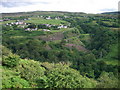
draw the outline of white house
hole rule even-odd
[[[16,22],[15,24],[18,25],[20,23]]]
[[[36,31],[38,28],[35,28]]]
[[[35,31],[39,29],[37,28],[33,29],[35,28],[30,29],[32,28],[28,28],[24,30],[29,31]]]
[[[59,26],[57,27],[59,28],[69,28],[67,26],[61,25]]]
[[[23,22],[18,22],[19,25],[20,23],[20,25],[25,23]]]
[[[42,30],[45,31],[49,31],[51,30],[45,29]]]
[[[5,25],[10,25],[8,23]]]
[[[24,30],[30,31],[30,28],[28,28]]]
[[[48,20],[52,18],[49,16],[45,19],[49,19]]]
[[[11,24],[14,24],[14,22],[11,22]]]
[[[64,26],[64,28],[67,28],[67,26]]]
[[[0,20],[1,23],[3,20]]]

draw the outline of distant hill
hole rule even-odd
[[[22,14],[22,16],[26,15],[24,16],[29,15],[34,15],[32,14],[37,15],[42,15],[55,14],[56,15],[57,13],[57,15],[70,14],[87,14],[83,12],[74,12],[60,11],[32,11],[30,12],[22,12],[8,13],[2,13],[2,16],[21,16]]]
[[[106,12],[100,14],[120,14],[120,11],[117,11],[113,12]]]

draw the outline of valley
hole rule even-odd
[[[1,46],[2,50],[3,60],[1,61],[3,66],[1,67],[3,71],[2,78],[3,76],[3,83],[2,81],[3,88],[62,88],[119,88],[118,82],[119,78],[119,70],[120,68],[118,56],[118,52],[119,42],[118,43],[119,35],[119,29],[120,25],[118,23],[120,18],[119,18],[117,13],[110,14],[104,13],[106,14],[89,14],[77,12],[61,12],[53,11],[55,12],[49,11],[37,11],[33,12],[9,13],[3,13],[2,18],[0,18],[0,26],[2,26],[2,44]]]

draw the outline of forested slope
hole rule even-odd
[[[2,88],[98,88],[103,87],[112,88],[116,88],[118,87],[118,83],[117,77],[116,79],[112,73],[109,73],[103,72],[97,80],[95,80],[91,78],[85,77],[87,76],[82,76],[80,72],[74,69],[70,68],[71,63],[66,63],[66,64],[61,62],[57,63],[40,62],[38,61],[23,59],[19,58],[19,56],[11,53],[7,48],[3,47],[3,58],[2,77]]]

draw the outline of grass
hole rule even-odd
[[[106,25],[113,26],[111,25],[115,22],[106,21],[103,21],[103,23],[108,24]]]
[[[97,60],[98,61],[104,61],[107,65],[111,65],[115,66],[115,65],[120,66],[120,65],[119,65],[120,61],[116,60],[118,59],[106,58],[102,58]]]
[[[29,36],[36,36],[43,35],[47,32],[39,31],[31,31],[33,32],[29,31],[25,31],[19,30],[21,31],[17,30],[12,30],[14,31],[8,31],[7,34],[4,35],[9,36],[13,36],[11,37],[15,36],[19,38],[23,37],[21,36],[26,36],[24,37]]]
[[[118,56],[118,44],[115,44],[111,46],[111,49],[107,56],[104,58],[110,58]]]
[[[82,40],[89,41],[90,39],[90,34],[80,34],[80,40]]]
[[[65,28],[67,29],[63,28],[59,30],[51,30],[52,33],[59,32],[64,32],[72,29],[70,28]]]
[[[12,36],[9,38],[16,38],[14,39],[19,38],[27,38],[27,36]]]
[[[6,21],[0,22],[0,24],[4,24],[14,22],[17,20],[8,20],[10,21]]]
[[[48,44],[58,44],[62,41],[60,40],[53,40],[55,41],[50,42],[52,41],[48,41]]]
[[[66,39],[69,40],[69,43],[73,43],[73,44],[85,46],[79,39],[77,36],[75,37],[73,37]]]
[[[106,64],[111,65],[119,65],[120,62],[117,60],[108,60],[110,61],[106,61],[105,60]]]
[[[47,24],[58,25],[62,23],[67,24],[67,22],[62,20],[58,20],[50,19],[48,20],[40,18],[32,18],[31,20],[27,20],[24,22],[29,23],[42,24]]]
[[[105,61],[106,64],[111,65],[118,65],[119,66],[120,61],[117,60],[119,59],[114,58],[118,56],[118,44],[113,44],[111,47],[111,49],[107,56],[101,59],[98,60],[100,61],[102,61],[100,60]]]
[[[112,30],[120,30],[119,28],[109,28]]]

